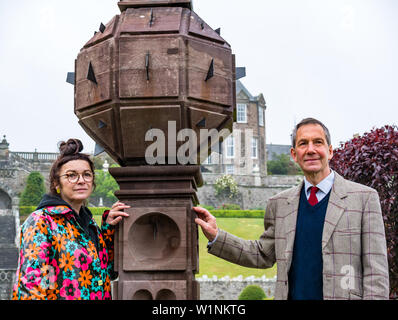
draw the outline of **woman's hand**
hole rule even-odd
[[[106,222],[107,223],[111,225],[115,226],[120,223],[121,220],[122,222],[123,217],[128,217],[130,216],[126,213],[121,210],[123,210],[129,208],[131,208],[131,206],[126,205],[123,203],[119,201],[114,204],[113,205],[107,217]]]

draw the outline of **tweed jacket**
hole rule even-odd
[[[323,296],[324,300],[337,299],[389,299],[389,279],[385,231],[378,194],[374,189],[346,180],[335,172],[335,179],[328,205],[322,235],[323,283]],[[265,231],[259,240],[243,240],[225,231],[220,229],[218,238],[209,249],[209,253],[229,261],[246,267],[259,268],[269,268],[277,263],[277,280],[275,292],[275,300],[286,300],[288,296],[288,274],[292,260],[300,193],[303,186],[303,182],[298,186],[287,190],[271,198],[268,202],[264,221]]]

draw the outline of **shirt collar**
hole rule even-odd
[[[334,183],[335,175],[334,171],[332,170],[331,169],[331,173],[318,184],[315,186],[321,191],[326,194],[328,194],[332,188]],[[304,183],[306,192],[309,193],[309,188],[314,186],[305,178],[307,177],[304,177]]]

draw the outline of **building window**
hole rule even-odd
[[[226,158],[234,158],[234,138],[231,134],[226,140]]]
[[[258,157],[258,138],[252,138],[252,159],[257,159]]]
[[[231,175],[235,174],[234,173],[234,165],[226,165],[226,174]]]
[[[253,173],[255,173],[259,172],[259,165],[258,164],[254,164],[253,167]]]
[[[203,164],[209,165],[212,164],[212,155],[210,155],[204,162]]]
[[[237,123],[247,123],[247,105],[245,104],[238,104],[237,107]]]
[[[258,116],[259,120],[259,126],[264,126],[264,109],[263,107],[259,107],[258,109],[259,117]]]

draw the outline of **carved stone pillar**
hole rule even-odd
[[[197,187],[202,185],[202,177],[199,166],[144,166],[140,167],[110,168],[110,172],[117,181],[120,187],[120,191],[116,192],[116,196],[123,202],[133,207],[125,211],[131,215],[121,223],[116,231],[115,246],[115,270],[119,275],[118,281],[114,284],[113,291],[114,299],[129,300],[199,300],[199,286],[195,279],[195,275],[198,271],[198,229],[194,221],[196,215],[192,210],[192,206],[197,205],[198,201],[196,193]]]

